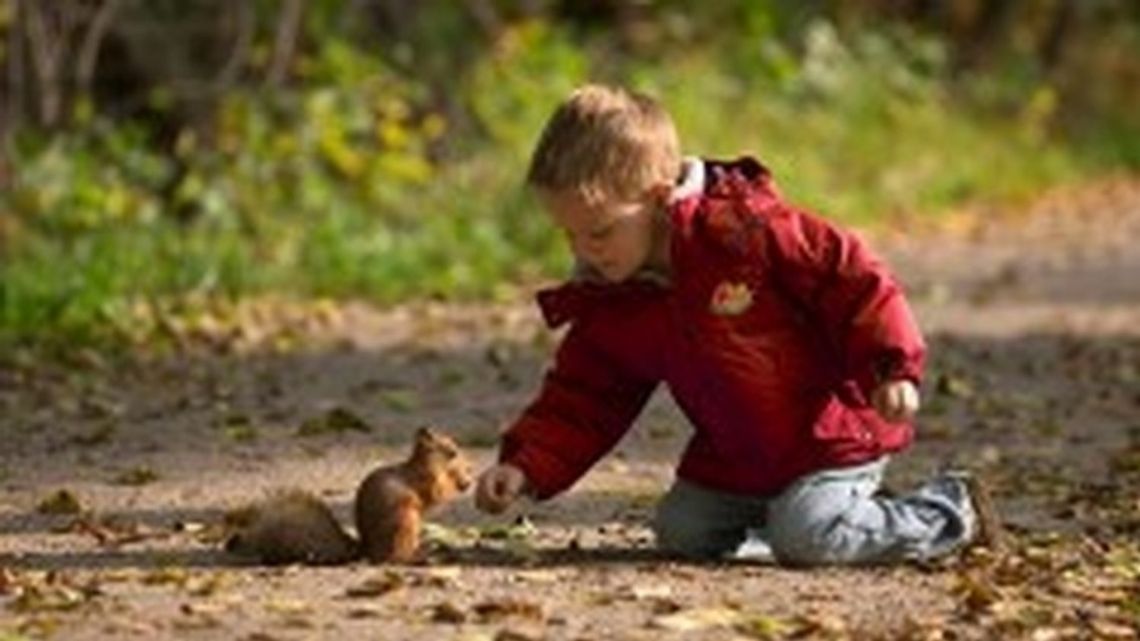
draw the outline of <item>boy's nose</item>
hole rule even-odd
[[[593,262],[600,258],[602,251],[601,246],[589,240],[580,240],[575,245],[575,252],[579,257],[588,262]]]

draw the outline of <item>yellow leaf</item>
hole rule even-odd
[[[649,626],[672,631],[687,632],[734,626],[742,621],[743,617],[741,612],[734,609],[718,607],[684,610],[671,614],[655,617],[651,620]]]

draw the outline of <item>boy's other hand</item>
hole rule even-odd
[[[879,415],[889,422],[895,423],[912,420],[920,407],[920,399],[918,390],[914,383],[908,380],[894,380],[884,382],[876,388],[872,396],[872,403]]]
[[[527,482],[526,477],[520,469],[512,465],[503,463],[492,466],[481,474],[478,480],[475,496],[476,506],[483,511],[493,514],[499,514],[508,508],[523,492],[526,488]]]

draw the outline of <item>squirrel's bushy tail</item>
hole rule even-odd
[[[301,563],[315,565],[331,565],[347,563],[360,557],[360,545],[340,524],[329,507],[315,496],[297,489],[279,493],[265,500],[226,514],[226,526],[231,531],[225,542],[225,551],[264,564],[280,564]]]

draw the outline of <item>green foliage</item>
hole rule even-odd
[[[567,39],[567,34],[553,29],[550,24],[539,22],[525,22],[504,33],[492,54],[479,62],[472,71],[468,90],[473,112],[487,128],[495,141],[512,149],[527,149],[536,139],[553,104],[565,97],[573,88],[589,79],[588,62],[583,51]]]
[[[187,297],[232,298],[266,292],[287,292],[302,296],[366,297],[384,304],[414,297],[483,298],[496,296],[508,285],[564,274],[569,262],[567,251],[521,186],[527,154],[552,106],[575,85],[596,77],[625,82],[660,96],[676,118],[688,153],[726,157],[752,152],[766,161],[790,197],[843,221],[873,224],[892,214],[935,213],[976,200],[1021,200],[1043,186],[1119,166],[1140,168],[1140,137],[1134,115],[1122,109],[1078,127],[1062,127],[1060,89],[1024,64],[955,78],[944,41],[897,27],[844,36],[829,23],[767,3],[728,3],[699,20],[665,1],[658,16],[621,47],[601,33],[572,31],[559,23],[527,18],[507,25],[481,56],[467,40],[463,64],[431,42],[464,29],[447,11],[430,11],[413,38],[421,53],[378,58],[357,40],[330,36],[333,12],[310,15],[324,35],[297,62],[295,88],[273,94],[241,89],[222,97],[202,133],[182,131],[169,155],[156,149],[141,123],[111,121],[80,101],[73,119],[80,126],[53,136],[23,130],[10,141],[14,186],[0,197],[0,346],[31,340],[75,344],[148,334],[137,309]],[[448,73],[450,100],[441,103],[434,81]],[[477,126],[456,127],[458,114]]]

